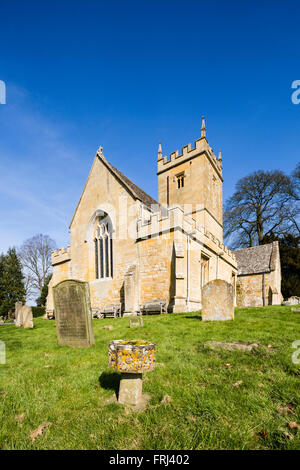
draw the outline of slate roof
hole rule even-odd
[[[271,271],[275,269],[274,261],[276,256],[279,256],[279,249],[278,242],[273,242],[273,243],[262,245],[257,246],[233,251],[236,257],[238,268],[238,275],[245,275],[262,273],[266,273]]]
[[[144,205],[150,208],[152,204],[158,206],[159,204],[157,201],[145,192],[134,183],[120,171],[107,161],[103,155],[98,155],[98,156],[114,174],[127,188],[133,195],[136,199],[140,200]]]

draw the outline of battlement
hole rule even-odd
[[[68,247],[66,248],[63,247],[57,250],[54,250],[52,253],[52,265],[56,265],[57,264],[66,262],[71,260],[71,248],[70,246],[66,246]]]
[[[163,156],[161,148],[161,144],[159,144],[157,174],[159,174],[170,169],[171,168],[184,162],[196,157],[201,154],[206,154],[220,176],[222,179],[222,163],[221,154],[219,151],[219,158],[215,155],[207,140],[204,135],[194,142],[194,147],[190,144],[183,147],[180,154],[178,150],[171,153],[169,158],[169,160],[167,156]]]
[[[167,234],[174,230],[178,229],[209,247],[223,258],[232,264],[236,265],[236,258],[234,253],[215,236],[202,225],[190,216],[184,214],[183,209],[179,206],[168,208],[169,209],[164,208],[150,215],[150,219],[146,221],[139,219],[137,225],[137,239],[145,239],[155,237],[158,233],[163,234]]]

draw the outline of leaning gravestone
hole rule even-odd
[[[18,327],[22,327],[23,325],[22,305],[22,302],[16,302],[15,305],[15,326]]]
[[[234,320],[234,290],[232,285],[223,280],[218,279],[209,282],[203,287],[202,292],[202,321],[225,320]]]
[[[65,280],[53,287],[54,309],[55,310],[58,344],[62,346],[66,345],[73,347],[87,347],[94,344],[94,338],[92,324],[92,316],[88,283],[76,280]]]

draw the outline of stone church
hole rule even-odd
[[[170,154],[169,160],[163,153],[159,143],[157,165],[158,187],[158,202],[147,194],[117,169],[104,157],[102,147],[97,151],[90,173],[70,224],[71,246],[54,251],[52,256],[53,272],[47,302],[47,311],[53,311],[52,286],[65,279],[78,279],[89,283],[92,309],[100,309],[109,304],[121,304],[122,314],[129,315],[138,312],[145,303],[157,299],[166,299],[168,312],[198,311],[201,307],[201,289],[209,280],[222,279],[236,286],[237,274],[236,256],[223,243],[222,178],[222,164],[221,151],[217,157],[207,141],[205,123],[202,117],[201,137],[193,144],[184,145],[180,154],[178,150]]]

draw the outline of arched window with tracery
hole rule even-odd
[[[106,214],[97,219],[95,234],[95,269],[96,279],[113,278],[113,252],[112,225],[109,216]]]

